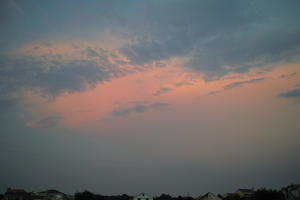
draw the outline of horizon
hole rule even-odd
[[[144,194],[149,195],[155,198],[156,198],[162,195],[170,195],[170,196],[175,198],[182,197],[188,197],[197,198],[205,195],[209,193],[212,193],[218,195],[223,195],[229,193],[235,193],[237,190],[246,189],[246,188],[238,188],[235,190],[230,192],[220,193],[208,191],[203,193],[196,196],[177,194],[179,195],[174,195],[166,193],[154,194],[152,194],[141,192],[134,194],[129,194],[125,193],[121,194],[104,194],[88,190],[89,189],[85,189],[82,191],[76,191],[72,193],[67,193],[58,189],[53,189],[55,188],[49,189],[45,189],[40,191],[32,190],[28,191],[22,188],[14,188],[8,187],[6,190],[6,191],[10,189],[15,190],[24,190],[29,193],[34,192],[32,193],[37,193],[46,192],[50,190],[54,190],[62,193],[66,195],[76,195],[76,193],[80,193],[89,192],[95,195],[106,196],[121,196],[126,195],[131,197],[135,197],[139,195]],[[270,190],[279,192],[284,188],[288,186],[294,185],[296,184],[291,184],[282,187],[278,189],[264,187],[260,188],[247,188],[248,189],[255,191],[264,190],[270,191]],[[5,192],[1,193],[0,194],[5,194]]]
[[[220,193],[234,191],[238,188],[260,188],[265,187],[277,189],[292,183],[300,183],[300,36],[300,1],[290,0],[255,0],[251,1],[237,0],[226,1],[212,0],[150,0],[97,0],[80,1],[52,0],[39,1],[1,0],[0,5],[0,123],[0,193],[8,187],[41,190],[48,188],[56,188],[67,193],[86,190],[103,194],[135,194],[141,191],[151,194],[189,195],[194,196],[206,192]]]

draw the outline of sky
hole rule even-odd
[[[207,192],[223,193],[232,192],[239,188],[269,188],[278,189],[292,183],[300,183],[300,33],[300,0],[232,0],[228,1],[210,0],[108,0],[69,1],[65,0],[1,0],[0,8],[0,193],[4,193],[7,187],[22,188],[28,191],[39,191],[47,189],[57,189],[70,194],[86,189],[99,194],[127,194],[134,195],[143,192],[153,195],[164,193],[175,195],[190,195],[196,197]]]

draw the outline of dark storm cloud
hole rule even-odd
[[[241,81],[233,82],[225,86],[224,85],[224,89],[231,89],[236,87],[240,87],[246,84],[256,83],[257,82],[265,80],[265,78],[257,78],[253,79],[244,81]]]
[[[289,90],[291,91],[284,92],[280,94],[279,93],[279,97],[286,98],[295,98],[300,99],[300,89],[295,89],[293,90]]]
[[[122,116],[126,116],[133,113],[142,113],[150,110],[154,110],[163,108],[169,106],[170,104],[163,103],[157,102],[155,103],[154,103],[146,105],[141,105],[143,104],[136,105],[129,107],[125,108],[121,108],[117,109],[112,112],[112,116],[120,117]]]
[[[185,56],[189,58],[185,65],[190,69],[197,72],[203,73],[206,80],[217,79],[230,72],[235,72],[240,73],[247,72],[249,68],[282,61],[289,61],[294,59],[300,52],[300,40],[298,35],[300,34],[300,24],[299,20],[300,16],[298,9],[300,5],[299,1],[285,1],[277,0],[271,3],[264,1],[242,1],[236,0],[228,2],[213,1],[198,0],[200,1],[171,1],[165,4],[159,4],[155,1],[149,4],[141,20],[144,25],[145,34],[141,34],[135,42],[119,50],[130,58],[133,63],[140,64],[162,59],[166,59],[176,56]]]

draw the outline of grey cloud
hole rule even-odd
[[[9,0],[0,1],[0,19],[1,27],[0,34],[1,38],[0,40],[1,48],[6,47],[14,47],[20,44],[46,38],[57,38],[62,36],[69,39],[74,39],[82,37],[89,38],[99,38],[99,32],[114,28],[115,22],[119,17],[116,9],[119,3],[110,1],[84,2],[78,2],[72,6],[66,1],[36,2],[34,5],[29,3],[31,6],[21,1]],[[57,12],[52,12],[50,8],[54,9]]]
[[[168,88],[164,87],[162,88],[158,89],[160,90],[155,91],[153,95],[156,96],[161,96],[159,95],[167,93],[173,90],[172,88]]]
[[[52,46],[52,43],[48,41],[44,41],[42,44],[46,46]]]
[[[187,85],[193,85],[194,83],[193,84],[194,80],[192,79],[188,80],[186,80],[179,82],[178,82],[173,86],[178,87],[179,87]]]
[[[285,74],[283,74],[278,77],[280,78],[288,78],[292,76],[297,75],[297,72],[293,72],[295,73]]]
[[[60,121],[62,120],[62,116],[58,115],[52,115],[54,116],[49,116],[45,118],[38,121],[32,123],[33,126],[37,127],[48,128],[57,126]]]
[[[93,57],[99,56],[99,55],[96,51],[89,47],[89,48],[86,49],[86,52],[88,56]]]
[[[114,110],[111,114],[116,117],[126,116],[133,113],[142,113],[150,110],[154,110],[163,108],[169,106],[170,104],[163,103],[157,102],[155,103],[154,103],[146,105],[141,105],[143,104],[136,105],[129,107],[125,108],[121,108]]]
[[[236,0],[228,2],[197,0],[199,1],[171,1],[165,4],[159,4],[155,1],[149,4],[151,9],[145,9],[144,14],[146,16],[140,18],[144,32],[139,32],[136,40],[132,43],[119,50],[131,59],[133,63],[138,64],[150,62],[163,59],[167,59],[176,56],[183,56],[189,58],[185,65],[194,71],[202,73],[207,81],[217,79],[231,72],[243,73],[248,71],[251,67],[256,67],[277,62],[287,62],[295,60],[300,51],[300,40],[298,36],[300,33],[300,14],[296,8],[300,6],[299,1],[284,1],[276,0],[271,4],[261,1],[244,1]]]
[[[139,41],[120,50],[129,57],[136,63],[141,63],[168,58],[172,56],[178,56],[185,55],[196,47],[195,44],[200,42],[208,37],[221,31],[226,32],[237,26],[241,25],[249,20],[247,16],[242,14],[243,11],[239,1],[221,2],[213,0],[211,1],[191,1],[187,2],[183,1],[168,1],[168,3],[162,4],[156,1],[151,2],[145,5],[144,15],[142,19],[143,27],[145,34],[139,32],[138,40]],[[218,15],[214,14],[218,11]]]
[[[62,93],[69,92],[77,92],[85,90],[98,84],[127,74],[146,70],[153,67],[164,67],[160,62],[155,62],[153,66],[145,65],[127,68],[125,66],[129,63],[124,63],[118,54],[112,51],[108,51],[99,47],[94,47],[96,48],[74,46],[71,54],[75,52],[74,59],[64,60],[64,55],[52,54],[37,56],[33,56],[21,54],[5,55],[0,55],[0,104],[6,105],[8,101],[15,102],[19,97],[20,92],[24,90],[30,90],[39,93],[44,96],[53,98]],[[52,48],[55,48],[55,43],[51,43]],[[89,54],[89,58],[85,57]],[[110,61],[114,59],[114,63]]]
[[[11,99],[0,99],[0,109],[1,111],[5,111],[14,106],[15,105],[15,101]]]
[[[220,91],[222,90],[215,90],[217,91],[212,91],[207,94],[209,95],[214,95],[222,92]]]
[[[192,78],[190,78],[179,82],[177,82],[171,86],[169,87],[163,87],[157,90],[152,94],[155,96],[159,96],[163,94],[168,93],[179,87],[187,85],[193,85],[194,83],[194,79]]]
[[[73,59],[67,60],[63,60],[64,55],[52,54],[37,56],[33,56],[21,54],[5,55],[0,55],[0,100],[3,99],[9,100],[10,99],[17,98],[19,92],[25,89],[34,90],[46,95],[54,97],[64,92],[75,92],[85,90],[89,86],[94,86],[94,85],[102,82],[111,80],[111,78],[119,77],[129,73],[142,70],[147,70],[144,66],[128,69],[125,67],[127,63],[119,63],[120,59],[118,55],[113,52],[97,47],[93,48],[77,47],[73,46],[73,52],[78,52],[82,55],[76,55]],[[109,57],[113,59],[115,63],[110,62]],[[53,46],[56,44],[48,42]],[[90,57],[86,59],[85,54]]]
[[[256,25],[249,25],[249,30],[240,30],[235,33],[226,35],[224,34],[218,37],[204,45],[199,50],[192,54],[190,61],[187,62],[188,66],[197,71],[204,73],[207,80],[216,79],[230,72],[235,72],[240,73],[247,72],[252,67],[256,67],[281,61],[291,61],[300,53],[300,41],[298,36],[300,33],[300,29],[296,29],[287,31],[281,29],[286,29],[286,27],[268,27],[269,30],[264,30],[264,27],[256,27]],[[261,32],[258,34],[254,33],[256,32]],[[226,68],[226,66],[230,66],[230,68]]]
[[[206,94],[209,95],[215,95],[220,93],[224,91],[225,90],[234,88],[244,86],[242,85],[249,84],[259,82],[265,80],[265,78],[254,78],[256,79],[252,79],[244,81],[239,81],[233,82],[224,86],[223,89],[219,90],[212,91]]]
[[[244,81],[240,81],[231,83],[225,86],[224,85],[224,89],[231,89],[237,87],[244,86],[242,85],[254,83],[265,80],[265,78],[257,78],[253,79]]]
[[[22,57],[14,59],[6,58],[0,60],[2,66],[0,70],[1,94],[2,97],[18,91],[19,89],[28,88],[37,89],[47,94],[54,95],[64,92],[70,92],[85,90],[86,84],[94,84],[109,79],[110,72],[105,69],[105,67],[99,66],[95,61],[89,60],[73,60],[68,62],[56,61],[53,63],[47,61],[35,59],[31,57]],[[53,65],[50,67],[46,68],[47,65]]]
[[[52,68],[48,71],[40,73],[38,77],[33,81],[31,82],[32,86],[39,87],[48,93],[52,94],[56,94],[67,91],[72,91],[70,92],[84,90],[85,88],[85,84],[94,84],[106,80],[109,74],[99,67],[96,62],[83,60],[83,61],[79,60],[77,61],[73,61],[69,63],[63,64],[58,68]]]
[[[289,90],[291,91],[284,92],[280,94],[279,93],[279,97],[284,98],[299,98],[300,100],[300,89],[295,89],[293,90]]]

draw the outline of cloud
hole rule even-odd
[[[224,89],[231,89],[236,87],[240,87],[246,84],[256,83],[257,82],[265,80],[265,78],[257,78],[253,79],[244,81],[233,82],[225,86],[224,85]]]
[[[279,97],[284,98],[295,98],[300,99],[300,89],[296,89],[292,90],[289,91],[285,92],[284,92],[278,95]]]
[[[10,54],[0,54],[0,107],[6,108],[9,105],[16,105],[17,101],[22,99],[22,93],[29,91],[47,98],[52,99],[64,93],[69,93],[85,91],[105,82],[130,74],[151,69],[157,67],[164,67],[164,63],[160,62],[156,62],[150,65],[146,65],[134,66],[126,61],[126,58],[113,49],[106,49],[99,45],[95,45],[85,44],[79,41],[76,43],[62,43],[51,41],[51,45],[44,45],[45,41],[42,41],[27,45]],[[36,49],[37,45],[40,48]]]
[[[46,46],[52,46],[52,43],[48,41],[44,41],[42,44]]]
[[[123,3],[116,1],[99,1],[91,3],[79,3],[71,6],[65,2],[38,3],[29,7],[22,2],[14,3],[21,9],[24,16],[16,12],[16,8],[5,0],[2,7],[4,23],[0,33],[2,46],[8,46],[14,43],[20,43],[30,39],[49,38],[68,38],[101,39],[105,32],[108,36],[113,33],[127,41],[119,47],[119,52],[126,56],[132,64],[142,64],[160,61],[174,57],[181,57],[185,58],[184,64],[187,69],[202,74],[207,81],[218,79],[227,74],[233,72],[243,73],[254,67],[269,65],[278,62],[291,62],[298,59],[297,56],[300,52],[300,26],[299,1],[291,1],[273,0],[271,6],[268,2],[257,0],[250,1],[232,0],[228,2],[221,2],[217,0],[194,0],[184,1],[180,0],[150,1],[140,0],[142,1],[130,1]],[[88,48],[83,52],[90,57],[97,57],[98,52]],[[55,8],[56,13],[49,12],[49,6]]]
[[[125,57],[113,49],[105,49],[100,45],[94,44],[90,46],[81,41],[73,43],[65,43],[42,41],[31,44],[25,45],[14,52],[9,54],[0,54],[0,99],[8,99],[12,96],[17,97],[20,92],[24,90],[31,90],[39,92],[44,95],[54,97],[62,93],[71,92],[79,92],[90,88],[100,83],[136,72],[143,71],[158,67],[164,67],[164,62],[155,62],[151,64],[139,65],[133,65],[127,61]]]
[[[155,96],[160,96],[160,95],[168,93],[176,89],[177,88],[184,86],[189,86],[194,84],[195,83],[195,79],[190,77],[187,78],[187,79],[180,81],[179,81],[172,85],[168,87],[163,87],[157,90],[152,94]]]
[[[278,77],[280,78],[288,78],[292,76],[297,75],[297,72],[293,72],[295,73],[285,74],[283,74]]]
[[[99,56],[99,55],[96,51],[89,47],[89,48],[86,49],[86,52],[88,56],[93,57]]]
[[[193,85],[195,81],[193,78],[189,78],[191,79],[181,81],[174,84],[175,87],[187,86],[188,85]]]
[[[128,57],[133,64],[141,64],[176,57],[182,57],[186,58],[185,66],[192,71],[203,74],[206,80],[215,80],[231,72],[242,73],[246,72],[253,67],[259,67],[272,64],[278,62],[290,62],[296,59],[300,52],[300,39],[298,36],[300,33],[299,11],[294,8],[299,7],[299,1],[280,1],[275,0],[272,4],[260,1],[241,1],[235,0],[228,2],[220,2],[215,0],[209,1],[198,0],[196,1],[174,1],[163,3],[155,1],[146,6],[153,8],[143,10],[143,15],[140,19],[141,26],[135,26],[141,28],[145,31],[138,31],[132,27],[133,30],[139,32],[133,35],[138,38],[119,50]],[[280,15],[277,14],[280,9]]]
[[[7,110],[15,105],[15,101],[14,100],[4,99],[0,99],[0,109],[2,112]]]
[[[121,108],[114,110],[111,114],[116,117],[121,117],[126,116],[133,113],[143,113],[150,110],[155,110],[163,108],[168,106],[171,104],[157,102],[155,103],[154,103],[146,105],[141,104],[137,105],[134,105],[130,107],[125,108]]]
[[[215,90],[217,91],[212,91],[207,94],[209,95],[214,95],[222,92],[220,91],[222,90]]]
[[[42,41],[31,45],[27,45],[14,53],[10,54],[4,54],[0,55],[0,100],[3,99],[7,100],[17,98],[21,91],[26,90],[31,90],[40,92],[44,95],[54,97],[62,93],[69,92],[75,92],[82,91],[95,85],[130,73],[147,69],[147,66],[135,66],[127,67],[128,63],[125,62],[123,57],[112,50],[106,50],[98,46],[90,47],[84,44],[75,45],[73,44],[62,44],[55,42]]]
[[[161,96],[159,95],[164,94],[172,91],[174,89],[170,88],[165,87],[161,88],[159,90],[155,91],[153,95],[156,96]]]
[[[38,121],[31,121],[26,123],[27,126],[30,127],[37,127],[48,128],[57,126],[62,119],[62,116],[58,115],[52,115],[54,116],[49,116]]]
[[[95,84],[109,79],[111,72],[106,71],[103,67],[98,65],[94,60],[81,60],[61,61],[57,60],[54,62],[49,62],[45,60],[40,60],[33,57],[22,57],[20,58],[12,59],[8,58],[0,59],[1,66],[0,73],[0,82],[2,87],[0,89],[2,97],[26,88],[37,89],[43,92],[43,93],[55,96],[63,92],[72,92],[84,90],[88,84]]]
[[[215,90],[207,93],[207,95],[215,95],[220,93],[224,91],[224,90],[233,89],[231,88],[241,87],[246,84],[250,84],[258,82],[265,80],[265,78],[256,78],[252,79],[243,81],[239,81],[233,82],[224,86],[223,89],[219,90]]]

